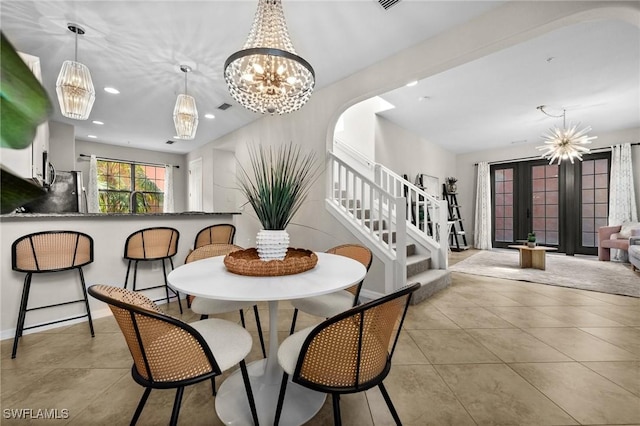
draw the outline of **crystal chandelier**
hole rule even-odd
[[[563,160],[568,160],[573,164],[575,159],[582,161],[582,155],[591,152],[585,145],[590,144],[592,140],[597,138],[597,136],[587,136],[592,129],[588,126],[582,130],[578,130],[578,125],[574,125],[566,126],[566,111],[564,108],[562,115],[552,115],[544,111],[545,106],[541,105],[536,108],[548,116],[556,118],[563,117],[563,128],[554,127],[542,136],[545,145],[536,147],[538,150],[543,151],[542,158],[549,159],[551,164],[557,160],[559,166]]]
[[[69,118],[79,120],[85,120],[89,117],[95,98],[95,91],[89,70],[84,64],[77,62],[77,55],[78,35],[86,34],[84,29],[75,24],[68,24],[67,28],[75,34],[75,54],[74,61],[64,61],[56,83],[56,91],[62,115]]]
[[[311,65],[304,59],[297,55],[290,40],[283,11],[281,0],[259,0],[255,18],[247,40],[242,50],[234,53],[225,61],[224,75],[232,97],[249,110],[260,113],[283,114],[298,110],[309,100],[315,84],[315,74]]]
[[[187,95],[187,74],[191,71],[191,67],[185,65],[181,65],[180,70],[185,73],[185,89],[184,94],[178,95],[173,114],[174,123],[176,131],[176,138],[184,140],[194,140],[198,124],[198,114],[194,97]]]

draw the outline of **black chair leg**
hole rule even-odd
[[[385,387],[382,382],[378,385],[378,386],[392,415],[393,418],[396,423],[396,425],[401,426],[402,424],[400,419],[397,413]]]
[[[213,396],[216,396],[217,393],[216,390],[215,376],[211,378],[212,386],[212,392]]]
[[[257,328],[262,351],[263,355],[263,359],[267,357],[266,352],[263,333],[262,330],[259,314],[257,305],[254,305],[253,308],[256,321]]]
[[[239,311],[241,322],[242,327],[246,329],[244,314],[243,310],[241,308]]]
[[[255,402],[248,373],[245,361],[243,360],[239,363],[243,379],[252,416],[255,426],[258,426],[259,424]]]
[[[200,320],[203,320],[208,319],[208,315],[207,314],[203,314],[200,316]]]
[[[290,335],[294,333],[295,329],[296,319],[297,321],[298,309],[296,308],[295,307],[293,317],[290,330]]]
[[[278,426],[279,422],[283,405],[286,388],[288,380],[288,374],[283,372],[283,376],[280,388],[276,409],[274,421],[274,426]]]
[[[132,426],[136,424],[147,400],[152,389],[150,388],[146,388],[144,393],[140,400],[133,417],[130,424]]]
[[[165,259],[162,259],[162,264],[164,280],[166,295],[167,299],[167,303],[169,303],[169,291],[170,289],[168,283],[165,263]],[[176,296],[179,306],[180,314],[183,314],[183,310],[180,297],[179,292],[175,291],[172,288],[171,290]],[[173,263],[170,257],[169,259],[173,270]]]
[[[128,263],[126,275],[125,280],[124,287],[126,290],[128,283],[129,275],[131,267],[131,264],[132,260],[129,260]]]
[[[182,396],[183,396],[184,387],[179,387],[176,392],[170,423],[171,426],[176,426],[178,418],[181,405]]]
[[[95,337],[91,314],[90,309],[87,293],[85,281],[82,268],[78,268],[78,269],[80,277],[84,300],[87,313],[88,320],[91,334],[92,337]]]
[[[339,394],[333,393],[332,396],[333,403],[334,425],[337,426],[341,426],[341,422],[340,403],[340,399]]]
[[[139,261],[137,259],[134,263],[133,283],[133,291],[136,291],[137,275],[137,269]]]
[[[22,335],[26,314],[28,299],[30,288],[32,273],[27,273],[24,281],[20,307],[16,328],[11,358],[14,359],[17,353],[17,348],[19,339]]]

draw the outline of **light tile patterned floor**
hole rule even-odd
[[[640,424],[640,299],[529,283],[454,273],[452,286],[419,305],[410,307],[391,372],[385,383],[405,425],[529,424],[538,425],[603,424]],[[71,418],[46,422],[75,425],[124,425],[129,423],[143,389],[130,376],[131,359],[119,329],[111,317],[95,320],[96,337],[91,340],[85,323],[24,336],[16,360],[10,360],[11,340],[1,342],[1,408],[68,409]],[[393,423],[378,389],[343,397],[341,406],[344,425],[389,425]],[[179,423],[183,425],[219,425],[208,381],[186,389]],[[174,391],[152,391],[139,425],[168,424]],[[291,305],[283,303],[278,326],[281,340],[286,336],[292,312]],[[309,425],[326,425],[332,422],[331,405],[328,401]],[[248,328],[256,337],[250,360],[261,358],[254,320],[248,312]],[[297,328],[313,324],[316,318],[300,314]],[[474,253],[469,251],[450,255],[452,264]],[[263,327],[269,328],[267,306],[260,307]],[[12,421],[2,418],[1,424],[30,424],[26,421]],[[185,313],[182,318],[188,322],[196,319],[193,314]],[[238,322],[238,315],[232,314],[224,317]],[[177,315],[177,306],[170,306],[170,313]]]

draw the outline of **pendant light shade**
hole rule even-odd
[[[568,160],[573,164],[576,158],[582,162],[582,155],[590,153],[590,149],[585,146],[591,143],[592,140],[597,138],[597,136],[589,136],[588,134],[592,129],[588,127],[578,131],[578,125],[571,125],[567,128],[566,121],[566,110],[563,110],[562,115],[550,115],[544,110],[545,106],[543,105],[536,108],[546,115],[551,117],[563,119],[563,128],[555,127],[542,136],[545,145],[536,147],[538,150],[543,151],[542,158],[550,160],[549,164],[553,164],[556,160],[559,166],[563,160]]]
[[[78,36],[86,33],[82,28],[74,24],[69,24],[68,29],[75,34],[75,61],[66,60],[63,64],[56,83],[56,91],[62,115],[69,118],[79,120],[86,120],[89,116],[95,100],[95,91],[89,70],[84,64],[77,62],[77,46]]]
[[[315,73],[310,64],[296,53],[290,40],[283,12],[281,0],[259,0],[256,15],[246,43],[243,49],[231,55],[225,62],[224,75],[231,94],[241,105],[254,112],[276,114],[285,114],[299,109],[307,102],[311,95],[315,84]]]
[[[181,71],[185,73],[185,93],[178,95],[174,109],[173,116],[177,139],[186,140],[194,140],[198,124],[198,115],[195,98],[191,96],[187,95],[187,73],[191,71],[191,67],[184,65],[180,66]]]

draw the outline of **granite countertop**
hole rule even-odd
[[[127,218],[131,217],[135,218],[154,217],[175,217],[198,216],[232,215],[242,214],[239,212],[210,212],[188,211],[190,212],[168,213],[85,213],[13,213],[2,215],[0,215],[0,221],[5,219],[38,218],[114,218]]]

